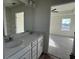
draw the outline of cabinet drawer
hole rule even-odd
[[[24,55],[24,54],[30,50],[31,50],[31,44],[29,45],[20,51],[13,55],[7,58],[10,59],[16,59],[20,58],[20,56]]]
[[[32,56],[37,54],[37,45],[33,47],[32,50]]]
[[[22,57],[18,59],[31,59],[31,51],[29,51],[22,56],[20,56]]]
[[[37,59],[37,55],[35,55],[31,58],[33,59]]]
[[[33,41],[32,42],[32,46],[33,48],[36,44],[37,46],[37,40]]]

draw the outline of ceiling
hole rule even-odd
[[[17,3],[13,5],[19,4],[20,3],[16,0],[3,0],[3,4],[6,6],[13,6],[12,2],[13,3]]]
[[[63,4],[60,5],[54,6],[51,7],[52,13],[70,13],[75,12],[75,3],[73,2],[69,3]]]
[[[51,9],[52,10],[56,8],[57,11],[64,11],[71,10],[75,9],[75,3],[73,1],[72,3],[68,3],[55,6],[52,6]]]
[[[28,1],[30,0],[3,0],[4,7],[5,6],[14,6],[18,5],[22,3],[28,4]],[[53,5],[61,4],[64,3],[62,4],[67,3],[72,1],[76,1],[74,0],[59,0],[61,1],[57,0],[49,0],[51,1]],[[31,0],[34,1],[36,0]]]
[[[52,5],[56,5],[63,4],[71,2],[75,2],[75,0],[51,0],[52,4]]]
[[[14,6],[24,3],[27,3],[28,0],[4,0],[3,2],[4,6],[10,7],[11,5],[11,7]]]

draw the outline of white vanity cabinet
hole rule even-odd
[[[31,59],[31,44],[21,50],[17,52],[15,52],[17,53],[13,55],[7,58],[7,59],[23,59],[28,58],[26,59]],[[25,58],[25,56],[26,56],[26,57]],[[21,58],[21,57],[22,57],[23,58]]]
[[[43,51],[43,36],[40,37],[35,39],[29,42],[29,43],[26,47],[21,49],[22,50],[17,51],[16,53],[9,56],[7,56],[9,57],[5,59],[38,59]]]
[[[36,40],[32,42],[32,49],[31,47],[32,51],[31,54],[32,58],[30,59],[38,59],[39,58],[43,51],[43,36],[40,37]]]
[[[38,58],[39,58],[43,51],[43,38],[42,36],[39,40],[38,38]]]

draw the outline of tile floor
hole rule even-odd
[[[73,42],[73,38],[66,37],[60,36],[50,35],[49,40],[49,46],[48,53],[49,53],[62,59],[70,59],[70,56],[69,56],[72,50]]]

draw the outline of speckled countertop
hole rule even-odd
[[[16,38],[16,39],[24,41],[22,43],[22,44],[16,47],[12,48],[6,48],[5,42],[4,45],[4,57],[5,59],[10,56],[17,53],[18,52],[29,45],[29,43],[30,45],[32,41],[38,40],[38,37],[39,39],[42,35],[35,33],[33,34],[25,33],[21,35],[15,36],[19,38]],[[17,36],[21,36],[19,37]]]

